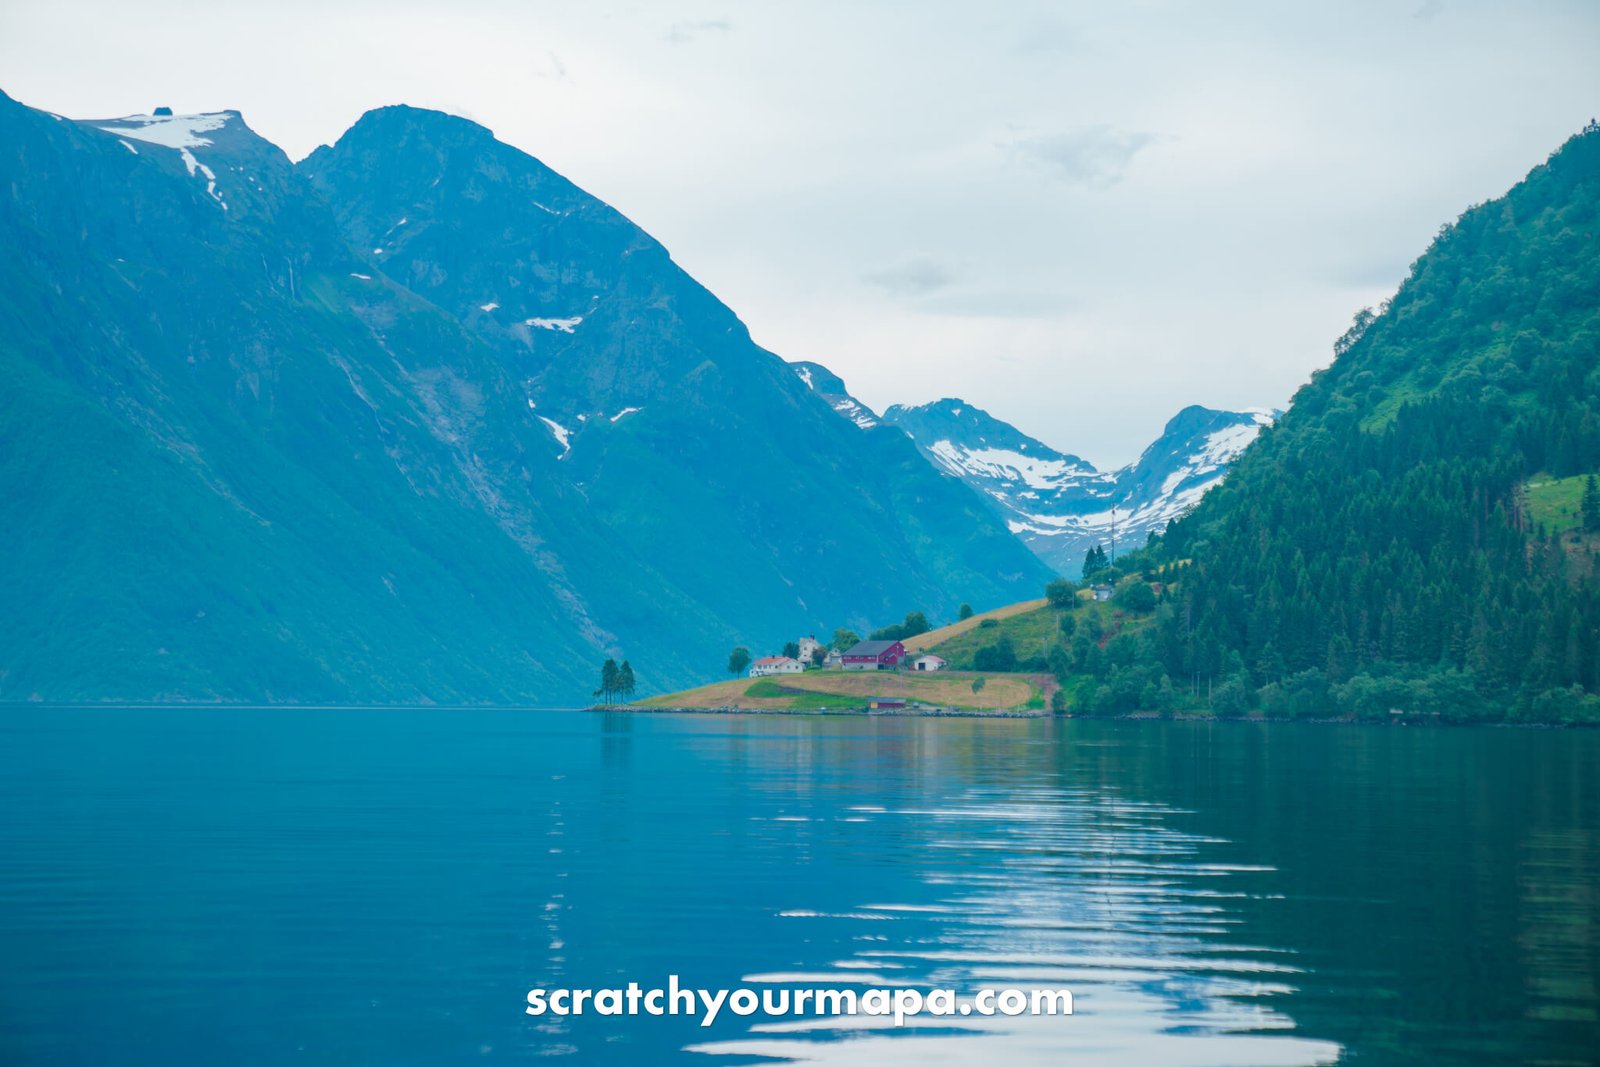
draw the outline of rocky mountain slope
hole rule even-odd
[[[683,684],[716,669],[729,644],[896,617],[915,605],[936,614],[1032,594],[1046,572],[967,489],[935,475],[900,433],[845,424],[655,242],[624,217],[470,121],[407,108],[382,108],[297,167],[232,113],[71,121],[0,98],[0,441],[0,585],[0,698],[570,702],[585,697],[606,654],[632,657],[644,690]]]

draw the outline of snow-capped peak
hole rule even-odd
[[[115,120],[111,124],[97,125],[98,129],[122,138],[128,138],[177,149],[203,147],[213,144],[211,139],[202,135],[223,129],[232,113],[223,112],[188,115],[140,115],[128,116]]]
[[[1228,466],[1279,414],[1266,408],[1227,413],[1194,406],[1185,409],[1168,421],[1162,437],[1148,447],[1136,462],[1114,472],[1100,472],[1085,461],[1060,453],[967,402],[949,399],[917,407],[890,407],[884,420],[904,430],[936,467],[972,486],[1037,554],[1064,574],[1075,576],[1088,546],[1110,543],[1114,531],[1118,544],[1134,547],[1193,507],[1225,474]]]
[[[127,116],[107,124],[96,124],[97,129],[116,136],[123,145],[138,154],[127,138],[177,150],[189,176],[202,175],[206,183],[206,192],[225,212],[229,206],[217,188],[216,174],[211,168],[196,158],[191,149],[208,147],[213,144],[212,139],[203,135],[222,129],[236,113],[223,112],[191,115],[160,114]]]

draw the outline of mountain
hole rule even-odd
[[[868,407],[849,394],[844,382],[840,377],[819,363],[808,361],[793,361],[790,365],[798,377],[815,392],[836,412],[863,429],[869,429],[880,424],[880,418]]]
[[[461,701],[568,703],[586,697],[605,655],[630,656],[645,690],[685,684],[717,669],[736,640],[770,645],[798,633],[896,618],[914,606],[936,615],[1031,594],[1048,575],[967,489],[937,476],[897,431],[846,424],[640,228],[531,158],[463,119],[404,107],[380,109],[297,166],[232,112],[72,121],[0,97],[0,471],[0,585],[0,699],[177,699],[364,702]]]
[[[1254,706],[1275,715],[1438,716],[1444,719],[1600,720],[1600,489],[1588,490],[1590,507],[1576,506],[1600,473],[1600,221],[1600,126],[1591,123],[1503,197],[1474,207],[1441,231],[1395,294],[1378,312],[1364,311],[1335,346],[1336,360],[1299,391],[1285,416],[1235,463],[1226,481],[1169,530],[1151,554],[1127,566],[1164,574],[1166,601],[1147,637],[1120,651],[1121,669],[1093,660],[1100,686],[1082,703],[1110,710],[1134,705],[1142,692],[1209,691],[1214,710],[1238,712]]]
[[[1193,507],[1203,494],[1222,480],[1228,465],[1278,414],[1262,410],[1223,412],[1196,406],[1185,408],[1168,422],[1160,438],[1146,448],[1136,462],[1114,472],[1102,472],[1082,458],[1057,451],[963,400],[947,399],[915,407],[892,406],[882,420],[905,431],[934,465],[978,490],[1014,532],[1044,561],[1063,575],[1078,577],[1086,550],[1097,544],[1110,547],[1114,528],[1116,543],[1125,550],[1142,546],[1150,534],[1162,532],[1170,521]]]

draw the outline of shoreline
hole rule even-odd
[[[651,707],[632,705],[434,704],[314,704],[176,700],[172,701],[0,701],[0,714],[59,711],[175,711],[336,712],[469,712],[473,711],[563,713],[621,712],[636,714],[811,716],[876,718],[922,718],[1061,719],[1110,722],[1206,722],[1220,724],[1260,724],[1336,726],[1453,728],[1480,727],[1550,729],[1600,729],[1600,723],[1518,722],[1499,720],[1449,720],[1431,716],[1362,719],[1339,717],[1275,718],[1254,715],[1225,718],[1191,712],[1172,713],[1136,712],[1113,715],[1094,715],[1036,709],[1005,709],[917,708],[869,710],[860,706],[822,709],[790,709],[687,706]]]
[[[631,705],[596,705],[582,710],[593,712],[623,712],[647,714],[764,715],[791,716],[814,716],[876,718],[1003,718],[1007,719],[1046,718],[1055,714],[1046,709],[1003,709],[923,708],[870,709],[863,707],[818,708],[801,709],[721,707],[650,707]]]
[[[647,707],[631,705],[594,705],[579,710],[587,712],[619,712],[645,714],[790,716],[876,718],[971,718],[1016,720],[1053,718],[1078,721],[1164,723],[1179,722],[1224,725],[1305,725],[1398,728],[1405,727],[1439,728],[1596,729],[1600,724],[1578,723],[1484,721],[1452,721],[1431,716],[1387,719],[1364,719],[1341,717],[1274,718],[1252,715],[1225,718],[1191,712],[1170,713],[1136,712],[1113,715],[1097,715],[1054,712],[1044,709],[998,709],[994,710],[947,708],[870,710],[862,707],[831,709],[790,709],[722,707]]]

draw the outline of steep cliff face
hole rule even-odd
[[[920,475],[921,459],[899,433],[862,441],[647,236],[619,214],[469,122],[401,107],[377,112],[296,168],[233,113],[70,121],[0,98],[0,346],[5,588],[0,614],[0,698],[570,702],[586,696],[599,658],[629,655],[645,688],[689,683],[715,668],[729,645],[970,600],[999,601],[1035,589],[1043,571],[966,489]]]

